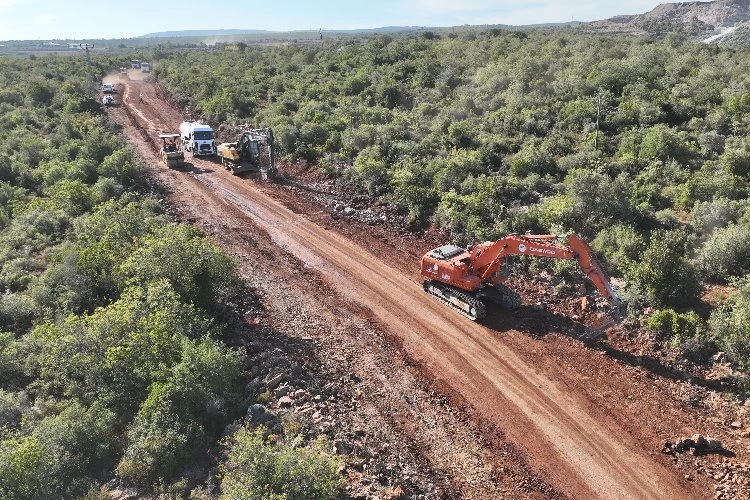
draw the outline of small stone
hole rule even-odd
[[[280,374],[270,379],[266,384],[266,385],[269,391],[272,391],[278,387],[279,385],[286,377],[284,374]]]
[[[291,387],[287,385],[283,385],[274,390],[274,397],[279,398],[286,395],[291,391]]]
[[[282,396],[284,397],[279,398],[278,403],[280,408],[287,408],[292,406],[293,401],[290,397],[286,396]]]
[[[352,208],[347,206],[343,210],[343,214],[346,216],[350,216],[354,214],[355,212],[356,211]]]
[[[351,448],[351,444],[347,441],[343,439],[338,439],[333,441],[333,452],[338,455],[345,455],[351,453],[352,449]]]
[[[295,391],[293,396],[294,396],[295,399],[300,399],[304,397],[307,393],[304,389],[299,389]]]
[[[403,489],[401,485],[397,485],[384,497],[388,500],[399,500],[405,498],[405,495]]]
[[[733,428],[734,428],[738,429],[742,427],[742,423],[739,421],[734,421],[729,425]]]
[[[247,414],[253,422],[258,423],[262,422],[264,418],[266,411],[267,411],[264,405],[260,404],[252,404],[248,409]]]
[[[580,299],[580,308],[582,311],[586,311],[590,308],[591,304],[590,299],[585,296]]]

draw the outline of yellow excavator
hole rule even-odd
[[[244,130],[234,142],[220,144],[217,148],[217,154],[221,159],[222,165],[236,175],[243,172],[254,171],[260,171],[264,179],[274,176],[276,171],[274,140],[272,129],[268,128]]]

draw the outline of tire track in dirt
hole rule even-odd
[[[403,342],[404,348],[436,378],[454,390],[518,444],[528,450],[533,465],[550,479],[551,483],[575,498],[678,498],[699,497],[695,490],[678,479],[676,474],[632,442],[627,432],[611,422],[601,421],[603,416],[520,358],[493,331],[459,316],[425,294],[418,283],[388,266],[362,248],[338,234],[327,231],[276,202],[248,183],[223,172],[215,172],[215,163],[195,159],[192,178],[250,217],[273,238],[279,246],[325,277],[343,296],[368,307],[375,317]],[[175,127],[180,119],[176,111],[173,116],[138,116],[150,128]]]

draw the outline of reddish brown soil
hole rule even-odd
[[[721,439],[735,455],[731,462],[747,461],[749,441],[703,405],[691,406],[686,395],[697,389],[650,355],[641,340],[620,329],[610,329],[596,340],[589,340],[596,316],[581,310],[576,315],[583,323],[572,320],[572,298],[567,309],[540,311],[527,306],[513,313],[491,310],[488,320],[478,325],[456,314],[423,293],[416,269],[420,255],[437,242],[437,236],[423,237],[399,234],[382,226],[360,224],[330,212],[313,199],[314,190],[300,188],[305,182],[301,171],[286,167],[287,178],[300,181],[271,184],[232,176],[215,161],[189,158],[187,168],[172,171],[159,164],[153,141],[159,132],[175,131],[183,118],[149,81],[120,80],[123,106],[109,111],[160,184],[168,188],[168,200],[178,216],[203,228],[220,246],[239,260],[244,279],[264,296],[264,316],[254,319],[260,326],[313,342],[321,374],[351,373],[357,383],[346,385],[356,404],[338,413],[333,425],[356,427],[374,448],[388,442],[384,455],[400,457],[391,486],[394,494],[474,498],[713,498],[712,467],[727,459],[719,455],[673,457],[661,453],[662,439],[701,433]],[[353,452],[348,458],[349,494],[366,497],[372,490],[357,483],[361,476]],[[514,282],[528,301],[537,301],[539,290],[516,278]],[[740,486],[736,498],[749,498]]]

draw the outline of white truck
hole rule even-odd
[[[110,94],[114,92],[115,92],[115,85],[112,83],[103,83],[101,89],[102,92],[106,94]]]
[[[147,62],[141,62],[140,67],[141,71],[144,73],[148,73],[151,71],[150,64]]]
[[[191,152],[194,156],[209,155],[216,155],[217,151],[213,129],[209,125],[201,123],[198,121],[185,121],[180,124],[179,129],[180,136],[182,141],[184,150]]]

